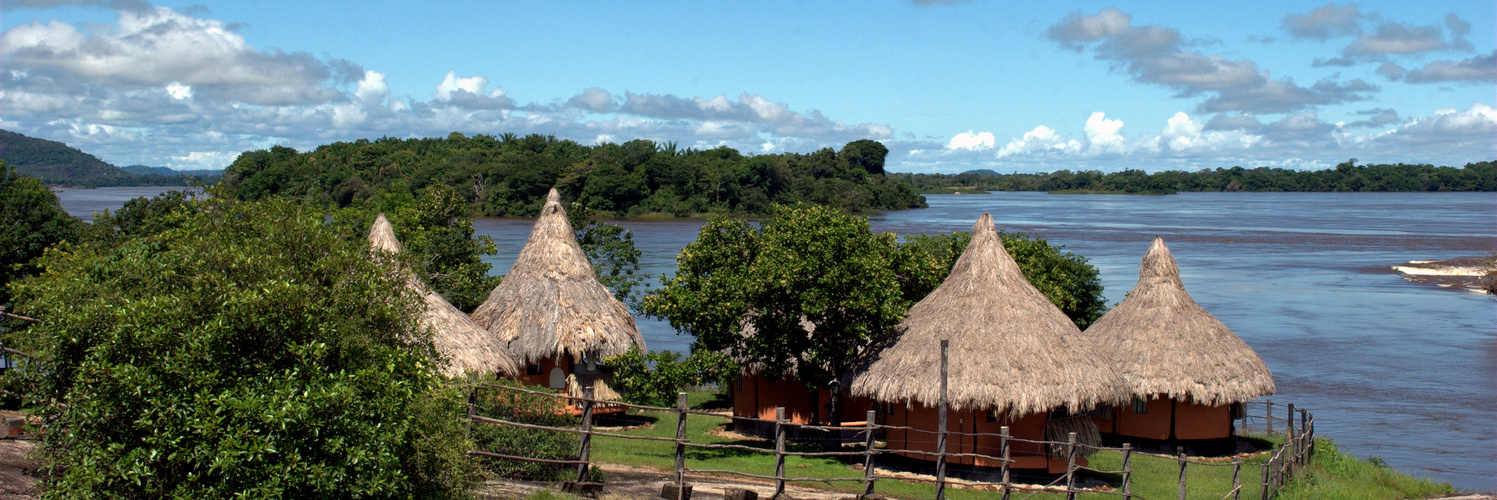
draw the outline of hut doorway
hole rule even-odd
[[[557,366],[551,369],[548,378],[548,387],[552,389],[562,389],[566,388],[566,375],[564,370],[561,367]]]

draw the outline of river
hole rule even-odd
[[[1336,438],[1343,450],[1361,456],[1379,456],[1393,467],[1471,490],[1497,491],[1497,302],[1488,296],[1407,281],[1388,267],[1410,261],[1480,256],[1497,247],[1497,196],[1492,193],[1186,193],[1164,196],[1087,195],[1005,192],[981,194],[927,196],[930,208],[868,214],[874,230],[900,234],[967,231],[981,212],[990,212],[1000,229],[1036,234],[1090,259],[1099,270],[1109,304],[1119,302],[1136,282],[1139,262],[1154,235],[1164,237],[1177,260],[1187,289],[1195,299],[1257,351],[1271,369],[1278,388],[1274,401],[1292,402],[1316,413],[1319,433]],[[642,271],[656,277],[673,272],[675,255],[696,237],[702,219],[616,222],[632,230],[642,254]],[[476,229],[494,238],[500,253],[485,259],[497,274],[506,272],[525,242],[533,221],[522,219],[478,219]],[[658,320],[642,319],[638,322],[651,350],[685,350],[692,341]],[[101,189],[60,191],[66,209],[81,216],[76,194],[104,195]],[[114,208],[129,198],[116,198]]]

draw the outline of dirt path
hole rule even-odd
[[[0,439],[0,500],[31,500],[40,493],[35,486],[35,478],[22,472],[36,469],[36,464],[27,459],[27,454],[34,450],[37,443],[33,441],[14,439]]]
[[[605,472],[607,480],[599,499],[658,499],[664,485],[674,481],[674,472],[655,469],[613,464],[599,464],[599,468]],[[761,499],[768,500],[774,491],[774,482],[748,478],[736,478],[694,474],[686,474],[686,482],[693,485],[692,499],[716,500],[724,498],[724,488],[748,489],[757,493]],[[539,490],[550,489],[554,492],[556,487],[555,483],[547,483],[516,481],[490,481],[481,493],[491,498],[521,498]],[[792,485],[786,485],[786,492],[790,497],[799,500],[836,500],[854,498],[852,493],[821,490]]]

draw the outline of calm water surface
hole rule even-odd
[[[927,196],[931,208],[870,214],[874,229],[902,234],[967,231],[981,212],[990,212],[1001,229],[1036,234],[1090,259],[1100,271],[1109,303],[1118,303],[1136,282],[1139,262],[1153,237],[1162,236],[1173,250],[1190,294],[1259,353],[1272,371],[1279,391],[1272,399],[1305,407],[1316,413],[1321,434],[1337,438],[1343,450],[1362,456],[1378,455],[1397,468],[1473,490],[1497,491],[1497,303],[1487,296],[1407,282],[1387,267],[1409,261],[1484,255],[1497,246],[1497,196],[1492,193],[1187,193],[1165,196],[1070,195],[1005,193]],[[617,221],[632,230],[642,254],[642,271],[657,276],[673,273],[676,253],[695,238],[703,220],[688,219],[655,222]],[[533,220],[481,219],[474,222],[480,233],[494,237],[500,253],[487,259],[496,274],[506,273],[527,239]],[[640,319],[640,327],[651,349],[685,351],[692,340],[659,321]],[[101,190],[68,190],[59,194],[70,213],[116,208],[128,197],[106,202],[68,200],[74,195],[103,195]]]

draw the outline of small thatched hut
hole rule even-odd
[[[645,351],[645,344],[628,309],[597,281],[593,269],[576,240],[556,191],[552,189],[528,240],[510,271],[471,316],[475,321],[508,343],[509,348],[525,366],[525,372],[518,377],[524,383],[566,390],[572,396],[582,396],[581,387],[592,386],[598,399],[617,399],[618,395],[608,385],[609,375],[597,364],[603,358],[624,353],[633,345]]]
[[[1142,261],[1139,281],[1124,301],[1089,327],[1084,334],[1110,358],[1133,390],[1133,404],[1116,407],[1110,416],[1095,419],[1104,434],[1160,440],[1213,440],[1232,436],[1234,411],[1242,402],[1275,392],[1275,384],[1263,360],[1227,327],[1195,302],[1185,290],[1176,263],[1161,237],[1154,239]]]
[[[949,340],[948,431],[970,433],[998,433],[1001,426],[1009,426],[1012,436],[1023,439],[1065,439],[1066,431],[1077,431],[1084,442],[1096,442],[1096,429],[1082,412],[1127,401],[1128,390],[1109,361],[1084,340],[1074,323],[1026,280],[1018,266],[1004,248],[989,215],[984,213],[973,226],[973,237],[944,283],[909,310],[888,347],[877,351],[850,384],[851,395],[869,397],[883,404],[886,424],[927,430],[923,432],[889,429],[886,436],[889,448],[914,450],[910,458],[933,459],[940,393],[940,340]],[[1011,445],[1012,467],[1063,472],[1067,461],[1033,444],[1016,442]],[[949,437],[947,453],[1000,454],[998,436]],[[996,460],[959,456],[948,462],[987,467],[1002,465]]]
[[[457,377],[469,372],[514,375],[518,370],[518,362],[502,341],[480,326],[438,294],[432,291],[413,276],[407,275],[407,286],[422,296],[425,303],[422,322],[434,331],[433,343],[436,349],[447,361],[438,371],[446,376]],[[403,247],[396,237],[392,227],[384,214],[380,214],[371,228],[368,237],[373,248],[394,254],[402,251]]]

